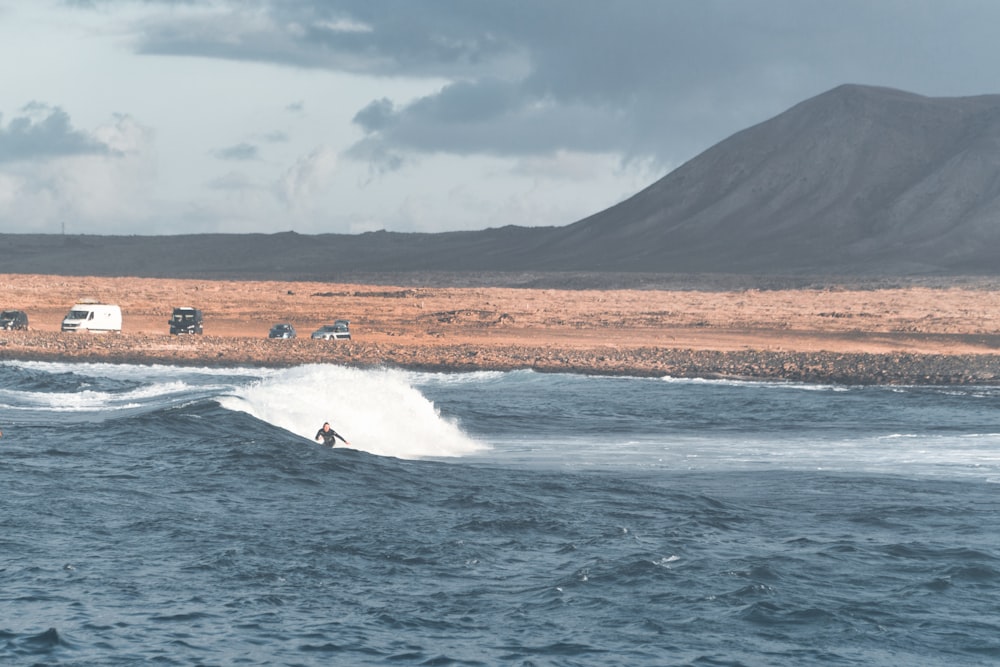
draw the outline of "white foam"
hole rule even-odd
[[[0,364],[42,371],[48,373],[74,373],[86,376],[117,379],[158,380],[169,378],[194,377],[208,377],[227,378],[237,375],[262,375],[272,372],[268,369],[248,368],[193,367],[160,364],[143,365],[137,364],[117,364],[101,362],[61,362],[39,361],[7,361]]]
[[[72,392],[41,392],[0,390],[0,405],[10,410],[31,411],[43,410],[47,412],[66,413],[99,413],[133,409],[148,406],[154,407],[169,403],[180,397],[188,398],[195,388],[181,381],[167,381],[144,385],[128,391],[118,393],[92,390],[84,390]]]
[[[856,386],[831,384],[818,384],[785,380],[761,380],[718,378],[689,378],[670,376],[662,376],[657,379],[664,383],[716,386],[744,388],[787,389],[824,392],[844,392],[851,391]]]
[[[223,408],[242,411],[311,440],[326,420],[348,440],[352,448],[379,455],[407,458],[444,457],[460,456],[482,450],[487,447],[465,435],[457,425],[443,418],[432,403],[411,385],[405,372],[389,370],[362,370],[329,365],[308,365],[277,371],[248,386],[235,389],[232,394],[218,399]]]

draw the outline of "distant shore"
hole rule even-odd
[[[201,366],[285,366],[318,363],[449,372],[529,370],[627,376],[731,379],[849,384],[1000,384],[1000,337],[992,328],[1000,319],[1000,295],[995,286],[965,282],[956,287],[848,288],[702,291],[684,290],[570,290],[486,287],[379,286],[304,282],[176,280],[125,278],[77,278],[0,274],[1,309],[18,308],[30,313],[31,330],[0,332],[0,360],[70,361]],[[124,315],[123,333],[101,335],[61,333],[58,325],[72,303],[87,298],[121,305]],[[168,336],[166,322],[174,306],[193,305],[205,311],[205,336]],[[311,330],[340,316],[351,320],[352,341],[310,340]],[[294,323],[300,336],[293,340],[268,340],[268,327],[279,322]]]

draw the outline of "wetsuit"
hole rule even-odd
[[[341,435],[335,432],[332,428],[325,431],[321,428],[316,434],[315,439],[322,438],[324,442],[322,443],[330,446],[335,446],[336,438],[338,438],[346,444],[347,442]]]

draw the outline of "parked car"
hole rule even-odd
[[[0,313],[0,329],[9,330],[28,330],[28,317],[24,311],[16,310],[7,310]]]
[[[351,340],[351,335],[349,329],[349,320],[338,319],[332,324],[324,325],[312,333],[311,339],[336,340]]]
[[[120,333],[122,326],[122,314],[119,305],[88,302],[82,302],[73,305],[61,324],[61,331],[66,332],[88,331],[94,333],[100,333],[111,332]]]
[[[289,323],[279,323],[272,326],[268,334],[268,338],[275,339],[291,339],[296,338],[296,332],[294,326]]]
[[[201,310],[191,307],[177,307],[173,309],[172,317],[168,322],[170,327],[169,334],[203,334],[203,314]]]

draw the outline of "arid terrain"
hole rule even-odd
[[[41,275],[0,275],[0,308],[26,310],[32,328],[26,332],[0,332],[0,359],[68,360],[213,365],[283,365],[321,363],[451,370],[533,368],[537,370],[649,376],[724,377],[870,383],[877,382],[991,383],[1000,381],[1000,292],[993,283],[960,282],[953,286],[872,288],[831,286],[809,289],[666,290],[662,289],[579,290],[490,287],[424,287],[265,281],[181,280],[142,278],[75,278]],[[120,304],[124,315],[121,335],[61,334],[60,322],[73,303],[86,300]],[[195,306],[205,312],[204,336],[169,336],[167,322],[174,306]],[[314,341],[308,337],[315,328],[339,318],[351,320],[352,341]],[[299,332],[296,340],[267,340],[268,328],[278,322],[291,322]]]

